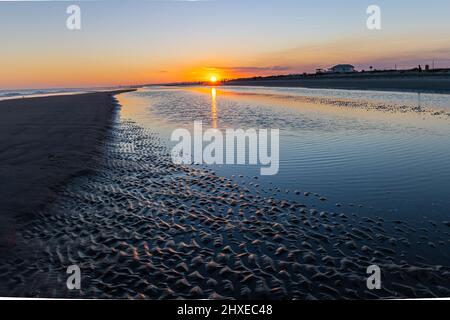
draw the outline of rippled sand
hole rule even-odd
[[[12,257],[0,265],[0,294],[8,296],[125,298],[171,299],[176,298],[245,298],[304,299],[432,297],[450,296],[450,266],[428,265],[418,257],[412,260],[407,253],[411,245],[409,237],[412,233],[426,241],[431,233],[443,239],[449,239],[449,233],[440,229],[416,230],[403,221],[386,221],[381,218],[366,218],[344,212],[337,207],[335,212],[321,211],[320,206],[310,207],[302,203],[308,193],[293,191],[298,197],[297,202],[262,196],[256,178],[246,184],[218,176],[213,172],[197,167],[173,165],[164,146],[158,136],[129,121],[118,121],[106,146],[105,161],[93,174],[77,179],[60,192],[58,200],[52,208],[21,228],[17,241],[17,248]],[[366,268],[373,264],[380,265],[382,272],[383,290],[366,290]],[[69,291],[66,287],[66,267],[78,263],[82,273],[82,291]],[[430,243],[430,250],[446,250],[448,242]]]

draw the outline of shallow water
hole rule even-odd
[[[278,175],[261,178],[260,183],[268,189],[272,184],[282,189],[303,190],[320,194],[326,197],[331,206],[338,203],[343,206],[354,205],[363,206],[363,213],[406,219],[428,219],[447,220],[450,214],[450,116],[441,110],[450,110],[450,95],[403,93],[315,89],[230,87],[208,88],[175,88],[151,87],[119,96],[119,100],[123,107],[123,116],[160,133],[170,146],[169,136],[174,128],[182,127],[192,130],[194,120],[203,120],[204,130],[215,125],[219,128],[277,128],[281,129],[280,148],[280,169]],[[214,166],[218,173],[228,176],[241,174],[248,176],[259,175],[259,166]]]
[[[68,95],[95,92],[106,90],[114,90],[114,88],[100,88],[96,89],[88,88],[55,88],[53,89],[31,89],[9,90],[0,90],[0,101],[13,99],[24,98],[49,97],[47,96]]]
[[[0,295],[44,297],[154,298],[327,299],[353,299],[443,297],[450,295],[449,221],[441,211],[388,211],[382,197],[392,198],[395,192],[376,195],[377,184],[360,192],[369,196],[367,202],[345,203],[351,194],[358,194],[358,184],[369,185],[361,176],[372,170],[370,164],[379,166],[378,173],[385,172],[381,155],[377,161],[366,154],[366,167],[357,161],[358,170],[336,171],[336,179],[347,190],[335,189],[330,174],[319,175],[320,168],[345,166],[352,158],[362,157],[355,141],[363,145],[367,138],[379,137],[371,146],[409,142],[414,133],[420,132],[419,138],[438,143],[446,133],[447,116],[422,110],[376,108],[329,100],[325,101],[269,95],[246,95],[216,90],[214,101],[209,88],[152,88],[119,95],[118,99],[122,106],[106,144],[104,157],[92,167],[92,172],[74,179],[65,187],[60,189],[55,204],[18,228],[17,243],[11,256],[0,264]],[[230,125],[252,126],[274,124],[283,128],[282,143],[290,141],[282,155],[284,163],[280,175],[264,179],[258,176],[258,167],[208,167],[173,164],[169,156],[170,144],[167,138],[175,127],[191,125],[192,118],[221,128]],[[82,290],[69,291],[66,286],[66,267],[77,264],[82,272]],[[366,287],[367,266],[377,264],[382,269],[382,290],[371,291]],[[321,164],[312,164],[300,157],[302,151]],[[284,172],[289,161],[295,162],[290,175]],[[370,209],[369,202],[378,199],[381,207]],[[378,183],[401,183],[387,178]],[[403,169],[398,163],[392,172]],[[355,187],[345,179],[354,179]],[[398,159],[414,162],[405,156]],[[389,142],[387,136],[398,137]],[[422,146],[434,150],[429,143]],[[385,153],[395,152],[386,147]],[[340,198],[338,206],[333,197]]]

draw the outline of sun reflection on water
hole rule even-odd
[[[212,124],[212,128],[217,129],[217,111],[216,92],[216,88],[212,88],[211,91],[212,102],[211,105],[211,114]]]

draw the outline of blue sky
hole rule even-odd
[[[109,1],[58,2],[0,2],[0,39],[2,50],[0,88],[14,87],[103,85],[192,80],[207,77],[211,73],[217,73],[224,78],[238,75],[265,74],[276,71],[288,73],[308,71],[338,63],[352,63],[361,68],[371,65],[380,68],[394,66],[409,67],[435,59],[442,67],[450,66],[449,47],[446,43],[450,35],[450,0],[416,1],[393,0],[385,1],[347,0],[342,1],[320,0],[312,1],[276,0],[158,1]],[[382,31],[369,31],[366,27],[366,8],[371,4],[378,4],[382,10]],[[82,30],[70,31],[65,27],[66,7],[75,3],[81,7]]]

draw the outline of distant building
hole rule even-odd
[[[334,66],[329,69],[328,70],[329,73],[351,73],[355,72],[355,68],[353,65],[347,64],[341,64]]]

